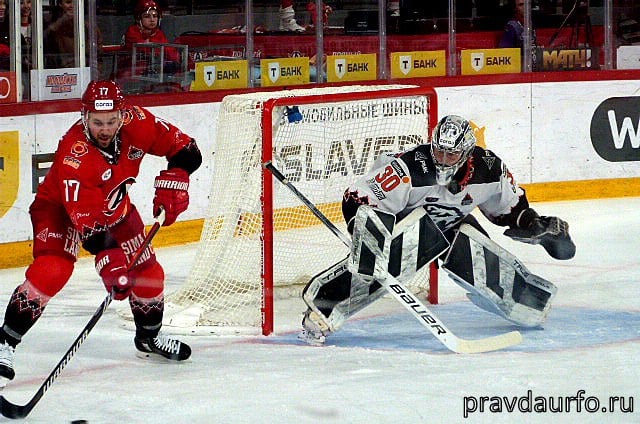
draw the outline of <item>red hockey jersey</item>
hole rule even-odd
[[[71,221],[83,237],[89,237],[92,233],[114,225],[127,215],[130,205],[128,191],[138,175],[142,159],[148,154],[170,158],[190,143],[191,137],[183,133],[175,126],[155,116],[149,110],[136,106],[128,106],[124,113],[124,123],[115,141],[119,147],[113,157],[102,151],[87,138],[81,121],[76,122],[60,140],[51,168],[36,194],[36,200],[62,205],[67,212]]]

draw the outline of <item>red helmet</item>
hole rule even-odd
[[[151,10],[156,10],[158,14],[158,18],[161,19],[161,10],[157,4],[154,0],[139,0],[136,5],[134,11],[134,16],[136,21],[140,21],[143,14],[148,12]]]
[[[125,99],[120,88],[114,81],[108,80],[103,80],[101,81],[91,81],[88,85],[82,97],[82,106],[83,112],[101,112],[117,110],[124,110]]]

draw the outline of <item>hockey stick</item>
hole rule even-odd
[[[387,273],[387,278],[378,282],[397,300],[424,326],[441,342],[450,350],[457,353],[477,353],[498,350],[520,343],[522,339],[520,332],[514,331],[486,338],[472,340],[460,338],[451,332],[441,320],[407,289],[404,285],[391,275]],[[303,194],[269,161],[263,164],[266,169],[270,170],[276,179],[289,188],[310,211],[349,248],[352,241],[341,231]]]
[[[58,377],[69,362],[86,339],[105,311],[113,300],[113,293],[109,293],[98,308],[70,347],[34,395],[26,404],[22,405],[15,404],[7,400],[4,396],[0,395],[0,412],[3,416],[13,419],[26,417],[40,400]],[[150,229],[139,248],[137,249],[128,265],[127,270],[130,271],[135,265],[148,247],[164,221],[165,217],[165,213],[162,209],[160,214],[156,219],[156,221]]]

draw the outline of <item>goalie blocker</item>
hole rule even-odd
[[[412,279],[418,271],[438,257],[448,248],[449,244],[441,232],[429,217],[423,208],[418,208],[396,223],[395,215],[366,206],[361,206],[356,213],[354,227],[351,255],[314,277],[304,289],[303,298],[320,323],[324,331],[334,332],[341,327],[344,321],[385,294],[386,292],[377,280],[383,280],[389,274],[404,283]]]

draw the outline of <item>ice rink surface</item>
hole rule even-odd
[[[518,243],[501,235],[502,229],[482,221],[494,240],[521,259],[529,270],[557,284],[559,291],[544,328],[523,329],[524,343],[499,352],[463,356],[449,352],[391,298],[384,298],[352,319],[322,347],[309,347],[295,340],[303,307],[300,300],[276,304],[278,334],[268,337],[181,336],[194,349],[192,359],[182,364],[159,364],[134,357],[133,332],[123,327],[116,310],[125,305],[114,302],[51,388],[23,423],[65,423],[82,419],[92,423],[478,423],[640,423],[640,197],[608,200],[544,203],[533,205],[541,215],[556,215],[568,220],[577,249],[576,258],[566,262],[551,260],[541,247]],[[89,259],[81,259],[69,284],[48,306],[44,315],[16,350],[16,378],[1,393],[14,403],[26,403],[63,355],[106,295]],[[432,309],[459,337],[476,338],[512,330],[517,327],[472,305],[459,287],[441,272],[440,303]],[[157,254],[166,271],[168,292],[174,290],[187,276],[196,251],[195,245],[157,249]],[[23,280],[24,268],[0,270],[0,307],[3,312],[12,290]]]

